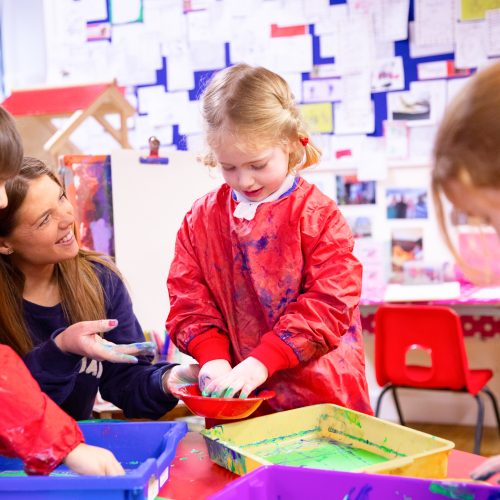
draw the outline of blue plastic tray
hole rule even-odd
[[[442,480],[434,480],[377,474],[331,471],[274,465],[261,467],[231,483],[218,493],[210,497],[211,500],[274,500],[281,499],[292,500],[315,499],[342,500],[448,500],[452,499],[471,500],[500,500],[500,487],[490,486],[483,484]]]
[[[93,498],[101,500],[118,499],[136,500],[154,499],[162,486],[168,479],[170,465],[175,455],[177,445],[187,431],[187,425],[183,422],[106,422],[104,423],[81,423],[80,426],[88,444],[105,447],[113,452],[126,471],[126,475],[115,477],[81,476],[74,474],[64,466],[60,466],[49,476],[20,476],[24,466],[20,460],[0,457],[0,497],[16,500],[68,499],[76,500]],[[13,477],[1,476],[11,472]]]

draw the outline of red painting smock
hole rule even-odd
[[[236,218],[233,214],[236,204],[230,187],[226,184],[197,201],[185,217],[177,236],[175,256],[170,269],[168,281],[171,308],[166,326],[171,338],[181,351],[192,355],[201,365],[213,359],[226,359],[234,366],[249,356],[255,357],[267,367],[270,376],[263,386],[277,392],[270,404],[275,412],[320,403],[333,403],[371,414],[365,371],[364,354],[358,305],[361,287],[362,266],[352,254],[353,242],[351,231],[334,202],[300,177],[291,190],[276,201],[259,204],[253,220]]]
[[[64,412],[45,394],[41,390],[18,355],[9,347],[0,345],[0,364],[1,368],[0,383],[0,455],[19,458],[25,463],[25,471],[29,474],[48,474],[59,465],[69,452],[85,440],[76,422]]]

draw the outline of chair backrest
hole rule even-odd
[[[449,307],[418,305],[384,305],[379,307],[375,316],[375,368],[377,381],[382,386],[388,383],[411,387],[452,389],[457,390],[466,389],[468,380],[468,365],[460,317]],[[408,351],[416,347],[430,353],[431,367],[426,367],[407,364],[406,360]]]

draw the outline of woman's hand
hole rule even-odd
[[[500,472],[500,455],[491,457],[479,466],[473,470],[471,474],[471,478],[477,480],[487,480],[492,476]]]
[[[166,394],[173,394],[181,386],[196,384],[198,381],[198,377],[200,369],[199,364],[190,364],[188,365],[178,365],[168,370],[166,370],[162,377],[162,381],[163,389]]]
[[[267,380],[268,376],[268,371],[265,365],[254,357],[249,357],[236,366],[228,373],[221,376],[215,379],[205,388],[204,395],[210,395],[213,397],[225,397],[229,398],[239,393],[239,398],[246,398],[255,389]]]
[[[69,453],[63,461],[66,466],[74,472],[82,475],[115,476],[124,475],[125,472],[122,466],[115,457],[112,452],[106,449],[81,443]]]
[[[144,342],[129,344],[115,344],[102,338],[98,333],[110,331],[118,325],[118,320],[107,320],[87,321],[76,323],[70,326],[55,337],[54,341],[58,347],[62,352],[75,354],[99,361],[108,361],[116,363],[138,363],[137,355],[149,354],[153,355],[155,351],[154,343],[148,342]]]
[[[221,359],[217,359],[208,362],[204,364],[199,373],[198,382],[200,390],[205,397],[211,394],[206,392],[207,386],[214,380],[230,372],[232,368],[230,364],[227,360]]]

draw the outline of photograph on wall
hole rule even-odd
[[[402,275],[405,263],[413,261],[419,261],[423,260],[423,228],[396,228],[391,231],[391,266],[393,273],[400,274]]]
[[[376,204],[376,181],[359,181],[356,175],[340,175],[336,176],[337,196],[337,201],[339,205],[355,205]]]
[[[67,197],[74,207],[77,221],[77,236],[82,248],[104,253],[114,257],[115,253],[114,242],[113,211],[111,175],[111,162],[109,156],[99,155],[64,155],[61,160],[60,173],[64,183]]]
[[[427,125],[431,123],[431,107],[432,103],[431,96],[431,92],[425,89],[419,89],[414,91],[392,92],[387,94],[388,119],[396,121],[407,121],[409,126],[416,125]]]
[[[388,188],[386,191],[386,197],[387,219],[428,219],[428,194],[426,188]]]
[[[359,216],[347,216],[346,219],[349,226],[353,234],[353,238],[367,238],[372,237],[372,221],[370,217],[366,215],[361,215]]]

